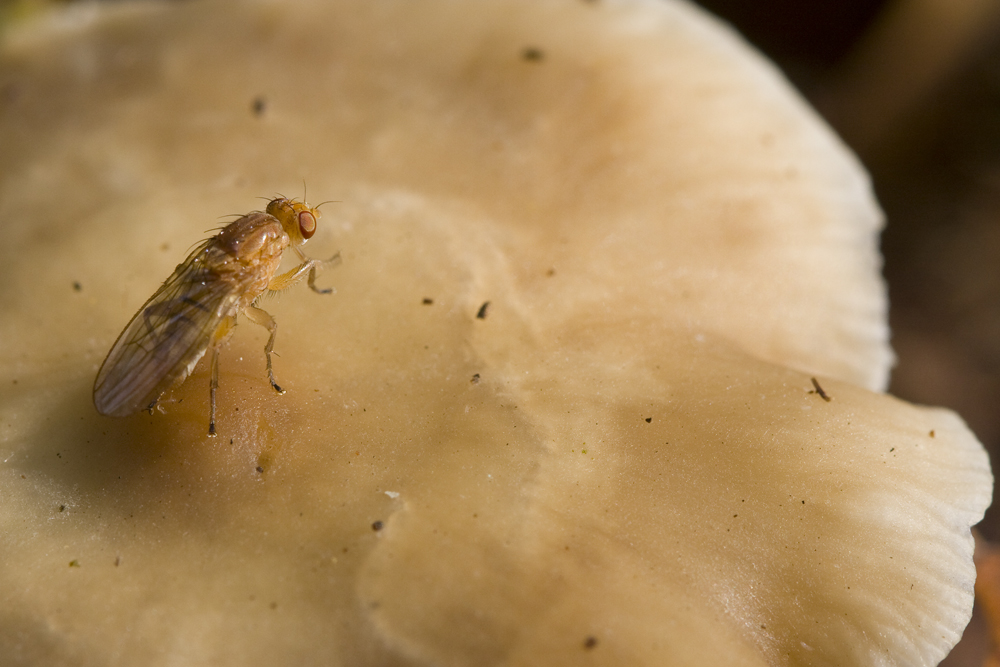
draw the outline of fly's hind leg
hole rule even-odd
[[[216,395],[219,382],[219,354],[222,346],[231,334],[233,328],[235,324],[235,318],[227,318],[220,326],[213,336],[210,344],[211,350],[211,369],[210,392],[210,414],[208,434],[209,437],[216,437],[216,432],[215,420],[216,412]]]
[[[208,433],[209,437],[216,437],[216,432],[215,418],[216,410],[216,396],[219,379],[219,346],[213,346],[211,350],[211,369],[210,392],[210,416]]]
[[[271,355],[276,337],[277,325],[273,317],[268,313],[262,309],[251,305],[244,310],[244,314],[253,322],[264,327],[269,331],[270,335],[265,348],[267,370],[270,383],[277,393],[284,394],[285,392],[276,382],[272,368],[272,360]]]

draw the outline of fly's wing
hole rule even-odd
[[[94,387],[94,404],[100,413],[110,416],[125,416],[147,409],[172,385],[183,380],[205,352],[213,335],[225,317],[232,316],[239,297],[240,285],[231,280],[223,280],[203,262],[205,253],[211,243],[211,239],[199,246],[132,318],[111,349],[97,376]]]

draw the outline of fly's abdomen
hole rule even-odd
[[[225,318],[235,314],[239,291],[213,271],[205,270],[203,256],[207,249],[201,248],[176,269],[174,274],[131,320],[114,345],[97,376],[94,389],[94,404],[100,413],[111,416],[126,416],[150,408],[164,392],[185,378],[204,354],[212,337]]]

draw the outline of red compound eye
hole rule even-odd
[[[303,239],[309,239],[315,233],[317,224],[316,218],[310,211],[303,211],[298,214],[299,229]]]

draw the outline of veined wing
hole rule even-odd
[[[205,352],[213,335],[225,318],[233,315],[243,286],[229,275],[224,280],[212,267],[215,249],[210,238],[197,247],[135,315],[113,345],[96,378],[94,388],[94,403],[100,413],[111,416],[126,416],[148,408],[171,386],[185,378]]]

